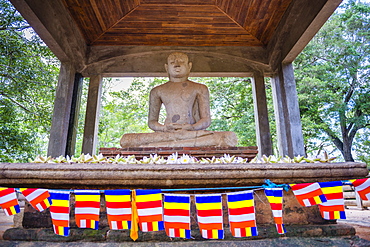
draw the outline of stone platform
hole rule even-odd
[[[225,154],[229,154],[231,156],[235,156],[244,158],[250,161],[256,156],[258,152],[258,148],[255,146],[249,146],[247,147],[147,147],[139,148],[141,147],[119,148],[100,148],[99,152],[105,157],[114,157],[118,154],[122,156],[135,155],[136,159],[141,159],[145,156],[148,157],[152,154],[157,154],[157,155],[166,157],[176,152],[180,155],[185,154],[195,157],[198,159],[205,158],[220,157]]]
[[[248,163],[240,164],[172,164],[161,165],[145,164],[133,165],[129,164],[121,165],[104,163],[100,164],[66,164],[22,163],[0,163],[0,186],[20,188],[21,187],[59,189],[115,189],[119,188],[140,189],[208,188],[217,187],[259,186],[265,183],[266,178],[277,184],[319,182],[344,180],[367,177],[368,171],[365,163],[351,162],[343,163],[297,163],[257,164]]]
[[[92,164],[22,164],[4,163],[0,164],[0,186],[17,188],[22,187],[66,189],[113,189],[117,188],[138,189],[162,189],[165,194],[167,189],[186,188],[186,194],[204,193],[224,193],[237,190],[247,190],[249,186],[261,186],[268,179],[277,184],[334,181],[362,178],[368,176],[368,170],[365,163],[349,162],[345,163],[312,163],[290,164],[200,164],[152,165],[148,164],[134,165]],[[303,237],[312,237],[349,236],[351,239],[354,235],[353,227],[332,224],[336,221],[327,221],[322,219],[317,206],[307,207],[301,207],[291,191],[284,192],[283,217],[288,233],[282,236],[277,234],[275,227],[271,209],[262,189],[254,188],[256,219],[259,236],[250,241],[258,241],[262,238]],[[9,229],[4,235],[4,239],[24,241],[55,241],[50,239],[57,238],[61,241],[133,241],[128,238],[128,234],[120,231],[110,231],[107,227],[104,209],[105,204],[102,196],[101,205],[100,231],[76,229],[73,220],[73,209],[71,209],[71,226],[74,233],[70,239],[56,236],[52,233],[50,217],[47,210],[41,214],[26,207],[22,226],[29,229]],[[139,241],[171,242],[174,240],[165,236],[163,232],[142,234]],[[209,240],[202,240],[196,227],[196,217],[192,216],[193,234],[195,238],[193,247],[197,241],[205,243]],[[224,223],[226,229],[228,220],[227,208],[223,199]],[[199,191],[191,188],[220,188],[217,190]],[[226,240],[238,243],[240,239],[227,237]],[[194,203],[192,203],[192,213],[195,213]],[[86,238],[90,235],[96,239],[90,240]],[[232,189],[224,187],[242,187]]]

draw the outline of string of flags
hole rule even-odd
[[[109,226],[113,230],[130,230],[130,235],[133,240],[137,240],[139,228],[142,232],[159,231],[164,230],[169,237],[191,239],[191,195],[186,194],[162,193],[169,190],[141,190],[119,189],[115,190],[74,190],[75,198],[75,215],[76,223],[79,228],[89,228],[97,230],[99,226],[100,198],[103,191],[105,198],[105,204]],[[283,190],[291,189],[300,205],[307,207],[318,205],[322,217],[327,220],[346,219],[342,184],[352,184],[362,200],[370,200],[370,178],[345,181],[320,182],[308,183],[277,185],[266,179],[266,184],[262,186],[272,211],[277,231],[280,235],[286,233],[283,221]],[[0,206],[8,216],[19,213],[20,209],[16,192],[22,193],[30,204],[40,212],[49,208],[53,226],[54,233],[63,236],[69,236],[70,230],[70,193],[73,191],[24,188],[17,189],[0,187]],[[250,237],[258,235],[255,213],[254,196],[254,190],[225,193],[230,230],[233,237]],[[224,239],[224,228],[222,202],[222,194],[194,194],[194,198],[199,229],[203,238],[208,239]]]

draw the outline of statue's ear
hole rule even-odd
[[[189,72],[191,70],[192,66],[192,62],[189,62]]]
[[[165,64],[165,69],[168,74],[168,64]]]

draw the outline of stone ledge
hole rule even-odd
[[[118,155],[124,156],[133,155],[138,159],[142,159],[144,156],[148,157],[154,153],[160,156],[166,157],[176,152],[180,155],[185,154],[190,155],[198,159],[203,158],[222,157],[224,154],[228,154],[243,158],[250,160],[256,156],[258,152],[258,148],[255,146],[250,146],[246,147],[141,147],[119,148],[100,148],[99,153],[106,157],[114,157]]]
[[[131,189],[142,188],[146,189],[155,188],[159,189],[174,188],[233,187],[262,185],[266,178],[277,184],[346,180],[365,177],[369,174],[365,163],[349,162],[342,163],[327,163],[271,164],[254,164],[250,163],[240,164],[200,164],[152,165],[148,164],[134,165],[90,164],[59,164],[13,163],[0,163],[0,185],[8,187],[30,187],[66,189],[84,189],[89,188],[102,189],[127,188]]]

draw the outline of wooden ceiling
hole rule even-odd
[[[174,46],[266,46],[269,42],[280,21],[292,0],[63,0],[64,4],[77,24],[87,44],[91,46],[114,45]]]

